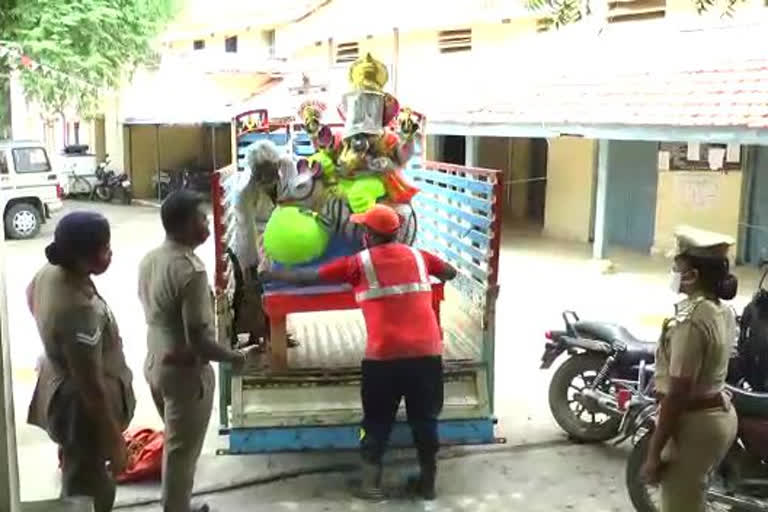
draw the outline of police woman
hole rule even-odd
[[[737,290],[737,280],[729,271],[728,249],[734,242],[725,236],[685,227],[676,232],[678,248],[674,261],[672,280],[673,291],[686,295],[686,300],[676,305],[675,316],[665,321],[656,356],[656,386],[660,402],[660,409],[656,428],[652,436],[643,470],[647,483],[661,483],[662,512],[703,512],[705,508],[705,492],[708,473],[724,456],[736,437],[737,417],[724,390],[729,358],[733,342],[734,323],[731,311],[720,301],[733,299]]]
[[[45,249],[48,262],[36,275],[27,290],[28,304],[36,322],[45,353],[40,366],[38,380],[29,409],[28,422],[47,431],[52,440],[60,445],[62,457],[62,496],[87,496],[93,498],[95,512],[109,512],[113,506],[116,488],[114,477],[122,471],[127,460],[122,433],[132,419],[135,403],[132,387],[132,375],[125,361],[121,338],[113,315],[91,280],[91,276],[103,274],[111,264],[110,227],[105,217],[93,212],[73,212],[62,218],[56,228],[53,242]]]

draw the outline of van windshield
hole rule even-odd
[[[40,147],[32,147],[28,148],[17,148],[12,150],[15,169],[16,173],[37,173],[50,172],[51,168],[45,150]]]

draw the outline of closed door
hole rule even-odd
[[[751,174],[751,183],[749,201],[749,219],[746,233],[747,237],[747,261],[757,264],[763,259],[768,258],[768,147],[761,146],[756,148],[754,162]]]
[[[609,244],[647,252],[653,245],[655,233],[655,222],[658,176],[658,143],[642,141],[609,141],[608,157],[607,202],[606,220],[607,240]]]

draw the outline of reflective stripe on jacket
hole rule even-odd
[[[357,292],[355,296],[358,303],[379,298],[396,295],[403,295],[413,293],[418,293],[431,292],[432,288],[424,260],[420,252],[416,249],[412,247],[408,247],[414,259],[418,270],[419,280],[388,286],[381,286],[377,272],[369,250],[365,250],[359,253],[359,257],[361,266],[367,281],[367,288]]]

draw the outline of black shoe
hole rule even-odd
[[[372,501],[382,501],[385,497],[382,487],[382,469],[381,465],[374,464],[363,462],[360,474],[360,485],[352,492],[355,496],[361,499]]]
[[[428,501],[436,500],[436,488],[435,484],[436,478],[436,468],[432,467],[422,468],[419,475],[414,475],[408,478],[406,486],[407,492],[413,496],[417,496]]]

